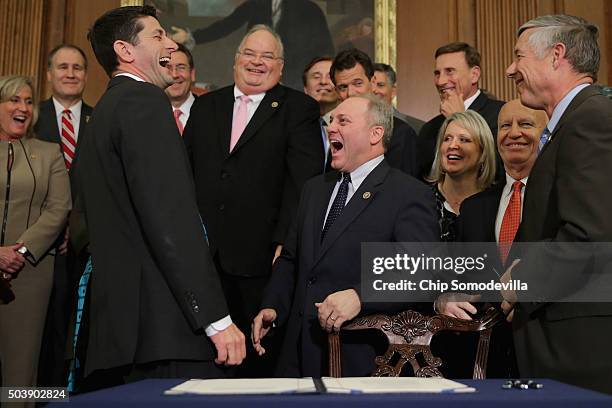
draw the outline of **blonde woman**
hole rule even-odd
[[[37,366],[47,307],[51,290],[54,262],[48,251],[64,227],[71,204],[69,181],[67,171],[57,144],[40,141],[33,138],[33,127],[38,115],[32,82],[24,76],[0,76],[0,215],[2,219],[0,243],[0,278],[10,283],[16,299],[8,304],[0,305],[0,361],[2,386],[34,386],[36,382]]]
[[[468,197],[489,187],[495,179],[495,143],[491,132],[485,120],[475,111],[468,110],[450,115],[444,122],[440,129],[436,146],[436,153],[429,180],[432,184],[436,198],[440,216],[439,221],[442,241],[453,241],[455,237],[454,225],[461,203]]]

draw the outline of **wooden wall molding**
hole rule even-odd
[[[44,9],[44,0],[1,0],[0,5],[0,75],[19,74],[32,77],[38,91],[40,82],[39,73],[42,56],[42,33]]]
[[[516,98],[516,93],[513,82],[506,77],[505,71],[512,62],[517,28],[525,22],[537,16],[537,0],[496,1],[492,0],[476,0],[476,46],[482,54],[482,73],[480,86],[499,99],[504,100],[510,100]]]

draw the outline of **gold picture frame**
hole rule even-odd
[[[375,48],[375,56],[376,62],[380,62],[388,64],[395,68],[397,55],[396,50],[397,39],[396,36],[396,0],[374,0]],[[143,5],[143,0],[121,0],[121,6],[136,6]]]

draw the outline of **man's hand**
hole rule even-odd
[[[246,355],[245,335],[232,323],[229,327],[210,337],[217,350],[217,357],[214,363],[227,365],[228,366],[241,364]]]
[[[274,266],[274,264],[276,260],[280,255],[282,251],[283,245],[279,244],[276,248],[272,263]]]
[[[501,276],[500,281],[502,284],[506,284],[512,280],[512,271],[515,266],[520,262],[520,259],[515,259],[505,273]],[[515,290],[502,290],[501,292],[502,296],[508,303],[513,304],[517,301],[517,296]]]
[[[274,309],[266,308],[267,309],[262,309],[254,319],[251,326],[251,337],[252,343],[255,349],[259,356],[263,355],[266,351],[264,347],[261,344],[261,339],[266,336],[269,331],[272,327],[273,323],[277,318],[277,313]]]
[[[59,254],[64,255],[66,255],[68,250],[69,234],[69,229],[67,226],[66,228],[63,242],[60,245],[57,249]]]
[[[314,303],[318,310],[318,317],[320,324],[327,332],[338,331],[344,322],[352,319],[358,315],[361,310],[361,302],[357,293],[353,288],[333,293],[326,297],[324,301],[320,303]]]
[[[189,36],[188,32],[184,29],[174,26],[171,27],[171,28],[173,32],[169,35],[172,40],[177,43],[183,44],[188,40]]]
[[[436,300],[435,305],[436,313],[465,320],[472,320],[472,317],[467,313],[475,314],[478,310],[471,304],[480,300],[481,295],[472,295],[461,293],[449,293],[451,292],[440,295]]]
[[[457,82],[454,89],[445,90],[441,92],[441,98],[440,113],[445,117],[447,117],[454,113],[459,112],[465,111],[464,99],[463,98],[463,90],[460,82]]]
[[[503,312],[507,316],[506,320],[511,323],[514,313],[514,306],[517,300],[517,296],[515,290],[502,290],[501,293],[504,300],[501,305]],[[501,276],[500,281],[503,284],[510,282],[512,279],[512,271],[515,266],[520,262],[520,259],[515,259],[505,273]]]
[[[18,272],[24,267],[25,259],[23,255],[16,251],[22,246],[21,242],[13,245],[9,246],[0,247],[0,270],[3,272],[13,274]]]
[[[503,310],[504,315],[506,315],[506,319],[508,322],[512,322],[514,313],[514,303],[510,303],[504,300],[501,304],[502,312]]]

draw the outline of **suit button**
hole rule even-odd
[[[316,278],[315,277],[311,277],[308,281],[308,285],[311,285],[315,283],[316,282]]]
[[[225,209],[225,205],[224,204],[220,204],[218,208],[219,208],[219,210],[223,211]]]
[[[301,311],[299,311],[299,317],[303,317],[303,312]]]
[[[221,174],[221,178],[224,180],[230,177],[230,174],[224,171],[222,171]]]

